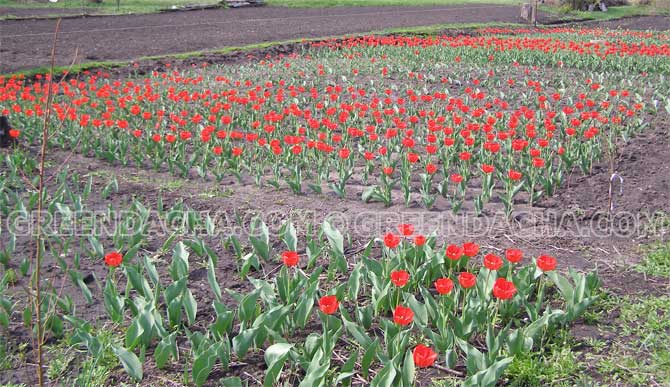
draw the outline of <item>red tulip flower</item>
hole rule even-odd
[[[494,284],[493,291],[493,295],[499,299],[503,300],[507,300],[512,298],[516,293],[516,287],[512,281],[508,281],[504,278],[498,278]]]
[[[509,178],[514,181],[520,180],[522,177],[522,173],[514,170],[509,170],[508,175]]]
[[[463,254],[469,257],[473,257],[476,256],[479,251],[479,246],[476,244],[472,242],[467,242],[463,244]]]
[[[414,232],[414,226],[410,224],[401,224],[397,226],[399,231],[403,236],[411,236]]]
[[[473,287],[476,283],[476,277],[474,274],[467,272],[463,272],[459,275],[458,279],[459,283],[463,288],[467,289]]]
[[[440,295],[444,295],[448,294],[452,291],[454,284],[452,280],[448,278],[440,278],[435,281],[434,285],[436,289]]]
[[[392,233],[387,233],[384,237],[384,243],[388,248],[392,249],[396,248],[399,244],[400,242],[400,238],[396,235]]]
[[[282,260],[285,265],[289,267],[292,267],[297,265],[299,260],[299,257],[297,252],[293,251],[286,251],[282,253]]]
[[[393,313],[394,322],[399,325],[406,326],[413,322],[414,314],[411,308],[398,305]]]
[[[423,246],[426,242],[426,237],[422,235],[416,235],[414,238],[414,244],[417,246]]]
[[[464,255],[464,251],[462,247],[455,245],[452,244],[447,247],[446,252],[446,256],[451,260],[458,260]]]
[[[503,262],[502,258],[494,254],[487,254],[484,258],[484,266],[488,269],[492,271],[496,271],[502,267],[503,263]]]
[[[327,296],[320,297],[319,303],[319,307],[321,311],[325,314],[329,315],[335,313],[339,307],[339,303],[336,296],[332,295]]]
[[[555,258],[550,256],[544,255],[537,257],[536,263],[537,267],[544,272],[547,272],[555,270],[557,262]]]
[[[521,261],[523,257],[523,253],[521,250],[515,249],[510,249],[506,250],[506,259],[511,263],[517,263]]]
[[[395,286],[400,287],[402,287],[406,285],[409,280],[410,277],[408,272],[404,270],[396,270],[398,271],[393,271],[390,276],[391,280]]]
[[[121,264],[123,260],[123,255],[116,251],[114,251],[105,255],[104,260],[107,266],[112,267],[117,267]]]
[[[414,153],[408,153],[407,158],[410,163],[416,163],[419,159],[419,155]]]
[[[489,174],[493,172],[494,172],[495,168],[493,165],[486,164],[482,164],[481,167],[482,172]]]
[[[437,354],[429,347],[422,344],[417,345],[413,351],[413,357],[414,363],[417,367],[421,368],[430,367],[434,363],[437,358]]]

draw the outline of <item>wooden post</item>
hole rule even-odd
[[[537,25],[537,12],[538,4],[537,0],[533,0],[532,8],[531,13],[531,20],[534,27],[538,26]]]

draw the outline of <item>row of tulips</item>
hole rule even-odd
[[[204,385],[215,368],[227,374],[232,364],[239,364],[255,354],[263,354],[266,364],[264,385],[297,380],[304,386],[364,383],[377,386],[412,386],[425,367],[436,367],[462,374],[465,386],[494,386],[514,357],[536,350],[550,331],[577,319],[593,301],[598,281],[596,275],[571,272],[568,277],[557,272],[558,259],[544,254],[532,259],[516,248],[486,251],[474,242],[440,244],[436,235],[422,234],[408,223],[368,243],[362,252],[349,256],[346,236],[326,221],[300,238],[295,225],[288,221],[279,230],[279,240],[273,240],[265,223],[256,219],[245,241],[232,236],[223,243],[234,254],[240,279],[250,284],[243,292],[222,288],[219,278],[226,268],[218,241],[201,232],[216,233],[212,223],[178,202],[170,206],[159,201],[155,210],[134,199],[129,212],[110,206],[109,223],[117,210],[124,215],[110,235],[79,236],[46,229],[50,249],[45,254],[74,286],[89,303],[103,302],[108,329],[124,336],[111,349],[132,379],[143,379],[147,364],[161,368],[184,367],[185,384]],[[54,337],[68,336],[70,345],[83,347],[92,357],[103,356],[105,348],[96,334],[98,321],[88,321],[77,311],[85,309],[74,303],[75,295],[45,284],[45,310],[58,311],[48,314],[46,326]],[[25,189],[24,177],[37,166],[19,150],[4,160],[7,172],[0,181],[0,209],[11,216],[24,216],[36,208],[34,194]],[[84,182],[64,171],[58,175],[47,213],[64,218],[62,225],[83,220],[75,215],[89,209],[93,185],[91,180]],[[7,326],[13,320],[16,292],[9,290],[9,270],[17,266],[11,259],[4,263],[5,274],[0,285],[0,324]],[[153,240],[149,227],[158,215],[170,224],[181,224],[166,241]],[[91,264],[108,266],[108,273],[99,277],[99,288],[86,285],[84,272]],[[209,291],[205,295],[193,272],[204,267]],[[26,308],[22,316],[29,327],[32,309]],[[29,277],[31,268],[20,263],[21,275]],[[224,379],[231,386],[242,382],[232,375]],[[4,252],[14,257],[13,247],[3,243]],[[156,251],[147,250],[149,246],[162,246]],[[26,237],[13,235],[15,241]]]
[[[572,273],[569,280],[556,272],[557,260],[545,254],[530,261],[519,249],[507,249],[503,258],[491,252],[482,256],[478,244],[470,242],[460,245],[438,246],[436,236],[415,235],[412,225],[400,225],[398,233],[390,233],[370,243],[362,256],[344,258],[344,237],[326,221],[321,230],[328,242],[321,246],[323,259],[329,259],[329,275],[324,278],[322,266],[309,269],[293,225],[288,222],[283,228],[282,242],[287,250],[275,253],[264,232],[249,238],[250,253],[240,251],[247,261],[253,257],[264,265],[272,265],[275,258],[282,267],[272,279],[255,278],[255,269],[247,274],[253,290],[244,295],[227,290],[239,304],[234,309],[224,304],[216,279],[216,255],[207,254],[208,281],[214,296],[213,308],[217,317],[204,334],[190,335],[186,327],[195,325],[199,308],[188,287],[189,243],[177,242],[168,271],[173,281],[169,286],[154,275],[156,269],[150,261],[133,259],[113,250],[104,257],[110,271],[104,291],[105,305],[113,321],[127,326],[125,355],[132,357],[134,348],[148,354],[155,345],[154,356],[158,368],[178,360],[176,343],[184,333],[195,350],[191,373],[195,385],[203,385],[216,363],[226,370],[232,361],[242,361],[252,352],[263,351],[267,367],[265,386],[297,378],[303,386],[351,384],[355,377],[375,386],[409,386],[414,384],[419,369],[439,365],[465,375],[464,386],[494,386],[516,356],[535,350],[547,332],[579,317],[592,301],[598,282],[595,276]],[[322,327],[302,338],[293,333],[313,326],[315,319]],[[129,366],[140,362],[125,360],[124,364],[131,375],[141,379],[141,369]],[[337,261],[342,258],[354,268],[340,272]],[[125,296],[121,296],[115,286],[126,282]],[[122,315],[128,312],[133,320],[129,325]],[[343,350],[347,356],[333,357]],[[120,274],[123,280],[109,280]]]
[[[662,82],[650,96],[651,78],[595,74],[581,78],[562,73],[543,80],[541,70],[519,67],[493,68],[484,49],[470,47],[474,38],[459,37],[466,43],[457,47],[435,38],[368,37],[321,44],[329,47],[306,54],[232,70],[232,74],[220,75],[219,70],[204,69],[182,72],[153,73],[151,77],[120,82],[100,73],[54,85],[51,91],[57,95],[53,110],[60,124],[51,145],[70,148],[114,162],[170,171],[182,175],[222,180],[229,176],[279,188],[283,183],[297,194],[305,193],[305,185],[317,194],[328,188],[342,198],[352,184],[364,185],[360,199],[393,205],[397,190],[407,206],[416,201],[430,209],[442,196],[456,212],[469,200],[479,215],[492,198],[498,197],[509,215],[520,192],[531,205],[542,197],[552,195],[574,166],[589,174],[593,162],[616,151],[620,144],[648,125],[648,114],[657,112],[661,102],[670,107]],[[0,80],[0,109],[14,122],[13,134],[31,144],[36,141],[38,123],[45,114],[41,107],[49,91],[42,78],[30,85],[17,77]],[[368,74],[381,74],[380,79],[365,85]],[[433,69],[422,68],[424,60],[440,64]],[[522,56],[533,55],[534,49],[521,47]],[[257,77],[267,70],[264,81]]]

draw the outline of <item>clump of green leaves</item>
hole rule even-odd
[[[525,386],[573,386],[577,382],[576,378],[584,368],[584,364],[579,361],[578,354],[572,349],[576,344],[575,340],[571,337],[567,329],[562,329],[549,336],[539,351],[526,353],[516,356],[506,373],[510,381],[510,386],[520,387]],[[580,381],[577,385],[583,385]]]
[[[636,270],[649,275],[665,277],[670,277],[670,243],[660,244],[653,247],[649,250],[642,261],[636,266]]]

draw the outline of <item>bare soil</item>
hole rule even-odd
[[[423,7],[362,7],[315,9],[300,9],[273,7],[260,7],[236,9],[214,9],[141,15],[86,17],[62,19],[55,65],[66,66],[72,63],[119,60],[127,61],[146,56],[171,54],[246,45],[264,42],[335,36],[394,28],[454,23],[519,22],[519,7],[493,5]],[[0,74],[49,65],[56,20],[1,20],[0,25]]]
[[[616,20],[594,22],[598,27],[608,29],[619,29],[646,30],[665,31],[670,30],[670,17],[666,16],[646,16],[644,17],[638,17],[624,18]],[[584,23],[588,25],[592,23]]]

